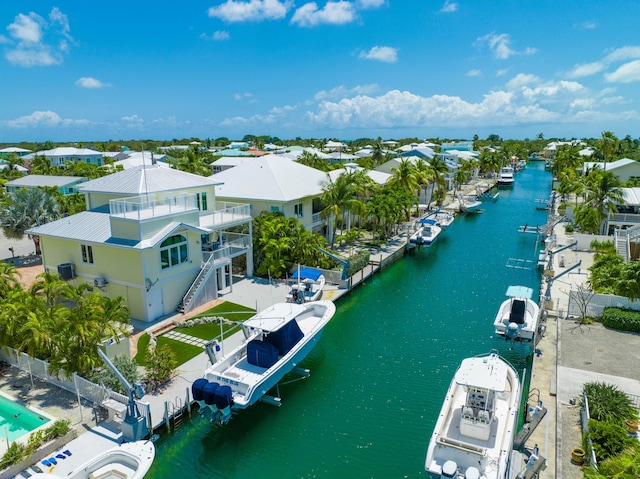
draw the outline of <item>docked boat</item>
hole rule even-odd
[[[286,297],[287,301],[297,303],[309,302],[319,300],[326,282],[325,278],[321,271],[313,268],[300,268],[292,275],[292,279],[296,282],[291,287]]]
[[[279,383],[286,374],[291,372],[307,377],[310,373],[297,367],[313,348],[320,338],[324,327],[335,314],[335,304],[330,301],[317,301],[299,304],[293,303],[277,303],[262,311],[242,323],[242,333],[238,333],[242,338],[237,346],[225,353],[223,345],[212,339],[205,348],[212,365],[206,369],[203,377],[195,381],[192,386],[193,398],[199,403],[202,415],[209,409],[211,421],[225,424],[230,419],[232,411],[244,409],[261,400],[280,406],[280,398],[266,395],[268,391]]]
[[[507,290],[506,295],[508,299],[502,302],[494,321],[495,333],[514,341],[528,342],[533,341],[537,330],[540,311],[538,304],[531,299],[533,294],[533,289],[522,286],[510,286]]]
[[[122,444],[102,452],[71,471],[63,475],[43,472],[32,474],[31,477],[38,478],[61,479],[98,479],[102,478],[131,479],[142,479],[150,468],[155,457],[155,446],[151,440],[142,440]],[[42,465],[53,466],[53,464],[47,464],[48,460],[44,460]]]
[[[464,197],[460,194],[458,197],[459,208],[461,212],[466,213],[479,213],[483,211],[481,208],[482,207],[482,203],[476,196],[472,196]]]
[[[477,199],[481,201],[491,201],[495,202],[499,198],[500,192],[493,189],[483,192],[479,189],[477,189]]]
[[[517,425],[521,391],[521,386],[516,370],[494,350],[487,355],[464,359],[455,374],[451,382],[429,443],[425,465],[426,470],[432,478],[497,479],[506,479]]]
[[[421,226],[410,236],[409,243],[416,246],[430,246],[437,240],[443,229],[437,224],[437,219],[427,218],[423,218],[416,223]]]
[[[455,218],[455,214],[445,211],[438,211],[429,216],[430,219],[435,219],[436,223],[443,231],[452,224]]]
[[[509,187],[513,186],[515,181],[514,172],[513,168],[510,166],[505,166],[500,169],[497,180],[497,185],[503,187]]]

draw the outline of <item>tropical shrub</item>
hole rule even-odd
[[[638,413],[628,396],[616,386],[602,382],[591,382],[584,385],[583,391],[587,398],[590,418],[600,421],[616,424],[623,427],[625,419],[638,419]]]
[[[63,436],[69,432],[70,428],[70,421],[66,420],[58,420],[46,429],[41,429],[30,434],[28,441],[26,446],[16,441],[11,444],[5,454],[0,461],[0,469],[3,469],[19,462],[32,454],[43,444],[58,437]]]
[[[165,344],[157,347],[148,353],[147,357],[146,378],[151,381],[157,383],[162,383],[170,379],[178,363],[176,356],[171,347]]]
[[[573,233],[575,228],[574,227],[572,223],[569,223],[565,225],[565,232],[568,233]]]
[[[95,383],[99,383],[101,382],[108,388],[125,395],[127,394],[127,392],[115,373],[105,366],[106,367],[97,368],[93,370],[87,379]],[[138,370],[138,366],[135,361],[124,356],[118,356],[113,359],[113,364],[129,383],[134,384],[140,380],[140,374]]]
[[[640,333],[640,312],[636,311],[617,308],[605,308],[600,319],[603,325],[609,328],[623,331],[636,332]]]
[[[599,462],[597,469],[593,467],[586,467],[584,470],[584,477],[587,479],[607,479],[611,478],[622,479],[637,479],[640,475],[640,448],[632,448],[626,450],[619,454]]]
[[[589,433],[597,460],[600,461],[610,458],[633,446],[638,444],[637,439],[628,435],[627,429],[623,426],[609,422],[589,419]]]
[[[370,252],[367,250],[361,250],[349,258],[349,266],[347,272],[348,277],[353,276],[357,272],[361,270],[369,264],[370,256]]]

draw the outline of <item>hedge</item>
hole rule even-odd
[[[613,329],[624,331],[635,332],[640,333],[640,312],[638,311],[616,308],[605,308],[601,317],[600,320],[604,326]]]

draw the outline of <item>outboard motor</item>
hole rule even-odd
[[[208,407],[211,409],[211,413],[210,420],[214,421],[218,415],[219,411],[215,403],[215,396],[216,392],[220,387],[219,383],[211,382],[204,386],[203,392],[203,398],[206,405]],[[204,410],[202,412],[204,415]]]
[[[204,378],[198,378],[192,385],[192,394],[193,398],[197,403],[201,411],[205,408],[204,396],[204,387],[208,384],[208,380]]]
[[[507,326],[506,335],[507,338],[513,340],[517,337],[520,329],[519,325],[513,322],[509,322]]]
[[[478,469],[472,466],[467,468],[464,475],[465,479],[479,479],[480,477],[480,473]]]
[[[448,479],[457,477],[457,469],[458,471],[457,463],[451,460],[447,460],[442,467],[441,479]]]
[[[215,394],[215,404],[216,408],[220,411],[222,416],[220,422],[225,425],[231,417],[231,407],[233,403],[232,394],[232,389],[228,386],[221,386],[216,389]]]

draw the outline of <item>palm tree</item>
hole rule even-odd
[[[599,142],[600,150],[602,154],[603,158],[604,165],[604,169],[606,172],[606,164],[607,160],[611,154],[617,150],[619,142],[618,138],[610,131],[604,131]]]
[[[0,222],[4,235],[10,239],[22,239],[28,229],[56,220],[60,217],[59,208],[55,198],[42,189],[38,188],[23,188],[15,192],[12,198],[11,205],[4,207],[0,212]],[[39,237],[35,236],[30,236],[34,242],[36,254],[41,254]]]
[[[620,187],[620,181],[613,172],[596,170],[592,172],[587,178],[587,187],[585,193],[585,202],[596,209],[600,223],[601,234],[604,234],[604,227],[606,218],[617,211],[616,205],[623,204],[623,193]]]
[[[2,261],[0,263],[0,298],[6,298],[10,291],[18,289],[22,289],[19,280],[20,275],[16,267],[9,263]]]
[[[51,162],[45,155],[37,155],[29,162],[30,174],[49,175],[53,173],[54,169],[51,164]]]
[[[393,169],[393,175],[389,181],[389,185],[394,186],[398,186],[412,193],[414,197],[414,203],[417,209],[419,203],[419,199],[416,193],[419,189],[421,184],[421,177],[417,172],[416,168],[410,160],[403,158],[397,168]],[[405,215],[407,222],[410,218],[410,209],[405,210]]]

